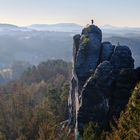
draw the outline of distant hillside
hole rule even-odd
[[[9,28],[7,29],[14,28],[18,28],[18,26],[10,24],[0,24],[0,28],[6,28],[4,29]]]
[[[31,63],[36,65],[43,61],[45,61],[49,59],[62,59],[66,61],[71,61],[72,59],[72,39],[74,34],[78,34],[81,32],[82,26],[78,25],[74,23],[61,23],[57,24],[36,24],[26,27],[20,27],[15,25],[9,24],[0,24],[0,68],[7,68],[12,63],[16,61],[23,61]],[[101,27],[105,29],[103,29],[103,34],[104,40],[108,40],[112,42],[114,44],[118,44],[116,43],[120,42],[120,44],[125,44],[131,47],[132,52],[134,57],[136,61],[136,66],[140,65],[140,50],[139,48],[140,44],[139,37],[140,39],[140,34],[138,31],[136,34],[136,29],[140,29],[139,28],[127,28],[127,32],[128,30],[130,31],[126,33],[123,28],[122,30],[119,28],[108,25]]]
[[[52,31],[67,32],[77,32],[81,31],[82,27],[83,26],[73,23],[59,23],[57,24],[34,24],[30,26],[29,27],[29,28],[41,31]]]
[[[19,31],[8,31],[0,32],[0,67],[5,67],[15,61],[24,61],[28,62],[32,64],[37,64],[43,61],[50,59],[62,59],[67,61],[71,61],[72,51],[72,33],[57,32],[39,31],[21,31],[17,30]]]
[[[102,30],[104,34],[114,34],[118,35],[125,36],[128,34],[139,34],[140,36],[140,27],[117,27],[110,25],[105,25],[101,27]]]

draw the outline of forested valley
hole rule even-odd
[[[65,62],[62,60],[50,60],[52,61],[42,62],[37,66],[33,66],[27,69],[24,73],[19,80],[14,81],[0,87],[0,140],[56,140],[65,138],[66,134],[58,133],[61,129],[61,122],[65,121],[68,117],[68,109],[67,102],[69,90],[70,73],[71,69],[71,63]]]

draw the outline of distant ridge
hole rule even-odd
[[[75,31],[73,32],[77,31],[81,31],[82,27],[83,26],[73,23],[60,23],[56,24],[34,24],[29,26],[29,28],[37,30],[45,31],[43,30],[54,31],[58,31],[69,32],[73,31],[71,32]]]
[[[0,23],[0,28],[18,28],[18,26],[12,24],[8,24]]]
[[[17,30],[15,29],[22,30],[30,30],[47,31],[55,31],[62,32],[60,31],[65,32],[79,32],[82,30],[83,26],[80,25],[75,23],[65,23],[49,24],[34,24],[27,26],[19,26],[12,24],[4,23],[0,23],[0,29],[12,29]],[[125,33],[131,32],[138,33],[140,32],[140,27],[129,27],[125,26],[123,27],[119,27],[108,24],[104,25],[99,27],[103,30],[103,33],[109,33],[113,31],[113,32],[117,33],[117,31],[120,35],[120,30],[124,32]]]
[[[135,30],[140,31],[140,27],[131,27],[125,26],[123,27],[113,26],[109,24],[107,24],[100,27],[102,29],[115,30]]]
[[[28,27],[41,27],[39,26],[43,27],[54,26],[52,27],[56,26],[59,27],[57,26],[61,27],[65,27],[63,26],[68,27],[77,27],[75,26],[79,27],[83,27],[81,25],[74,23],[59,23],[55,24],[33,24]]]

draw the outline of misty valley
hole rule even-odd
[[[58,24],[51,25],[43,24],[36,24],[26,27],[19,27],[14,25],[6,24],[0,24],[0,83],[4,83],[19,78],[22,73],[29,67],[33,65],[37,65],[42,62],[45,61],[50,60],[63,59],[64,61],[71,62],[72,58],[72,38],[74,34],[79,33],[81,32],[82,28],[82,26],[72,23],[62,23]],[[122,28],[114,27],[110,25],[106,25],[101,27],[103,31],[103,40],[106,41],[110,41],[114,44],[120,43],[122,45],[126,44],[124,45],[130,46],[133,55],[135,59],[135,66],[139,66],[140,64],[140,55],[139,57],[140,49],[139,51],[140,42],[139,37],[140,39],[140,28]]]

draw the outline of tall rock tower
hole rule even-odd
[[[71,87],[68,101],[69,109],[69,128],[74,131],[75,129],[75,134],[77,139],[83,135],[83,130],[85,126],[91,121],[98,124],[101,128],[106,130],[109,129],[109,124],[113,117],[119,117],[121,110],[125,108],[129,98],[131,89],[135,86],[137,79],[136,73],[134,69],[134,61],[132,57],[131,50],[126,46],[120,46],[122,45],[115,46],[108,42],[102,42],[102,32],[97,26],[93,25],[89,25],[89,26],[83,29],[81,35],[75,35],[73,38],[73,69],[72,74]]]

